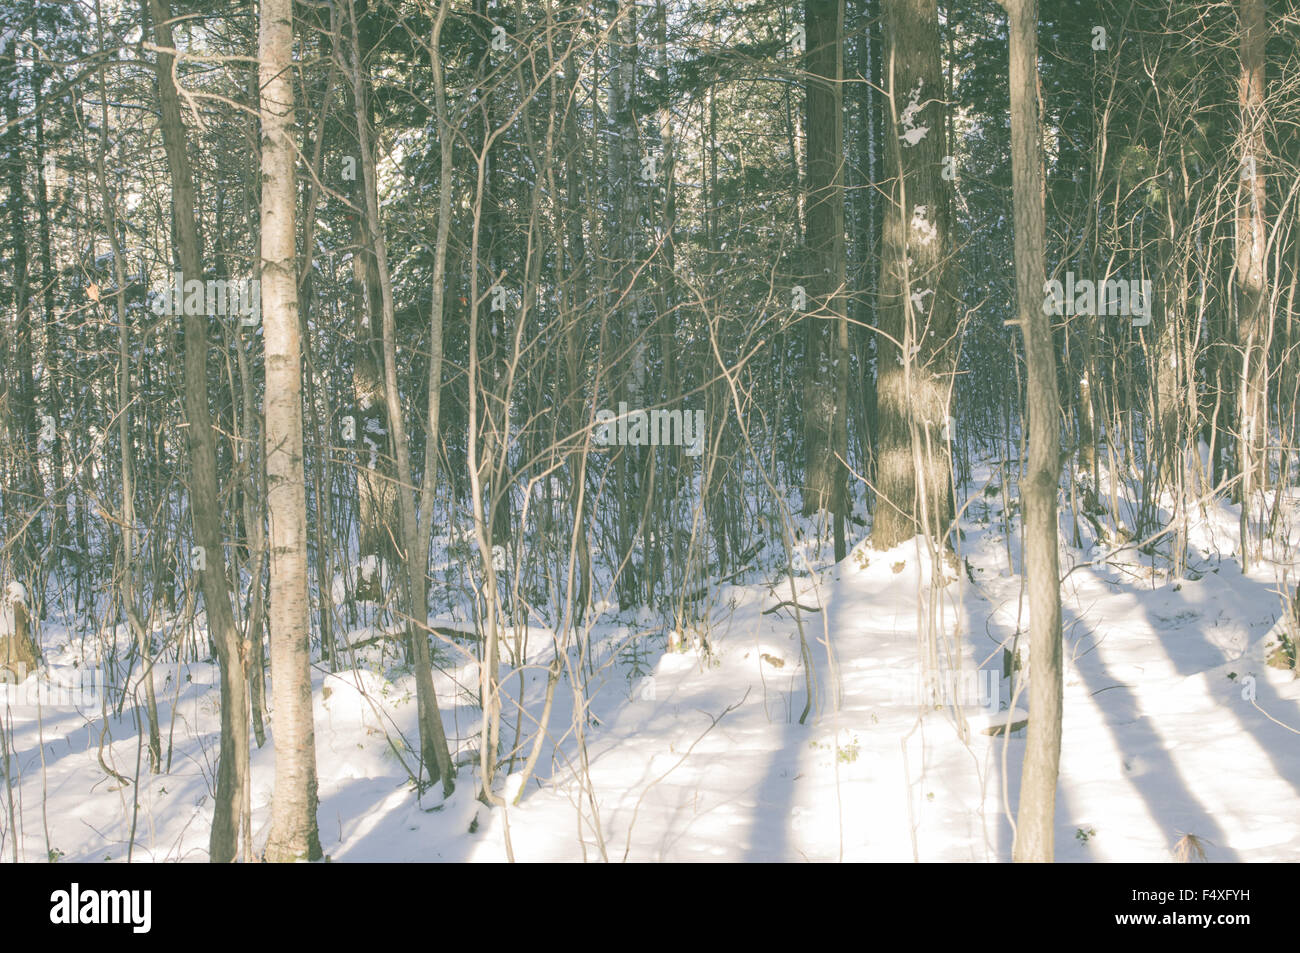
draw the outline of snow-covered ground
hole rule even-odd
[[[1025,733],[989,734],[985,729],[1008,720],[1002,646],[1029,623],[1015,526],[1008,546],[998,500],[990,495],[966,509],[959,557],[933,567],[920,539],[882,554],[861,543],[839,565],[807,553],[813,571],[794,575],[800,611],[792,603],[790,577],[772,569],[764,581],[716,591],[708,627],[671,639],[643,614],[604,615],[590,633],[590,657],[571,656],[557,687],[541,756],[517,806],[489,808],[476,799],[477,665],[442,651],[435,686],[461,769],[457,791],[445,803],[436,790],[418,798],[405,771],[416,734],[413,679],[372,646],[358,651],[359,668],[334,674],[318,664],[314,683],[321,843],[333,861],[516,860],[744,861],[759,860],[997,861],[1011,858],[1010,807],[1016,804]],[[1056,838],[1058,861],[1169,861],[1183,835],[1192,835],[1210,861],[1288,861],[1300,856],[1300,680],[1264,661],[1284,615],[1278,560],[1243,576],[1234,557],[1236,511],[1222,505],[1190,534],[1188,570],[1178,579],[1137,550],[1062,549],[1065,644],[1065,708]],[[156,684],[168,774],[149,776],[131,702],[105,719],[95,704],[23,706],[19,688],[6,688],[14,751],[9,774],[23,860],[108,861],[135,860],[205,860],[218,734],[216,668],[208,664],[157,665]],[[525,749],[502,770],[498,789],[513,799],[541,710],[552,649],[551,633],[531,629],[523,673]],[[66,677],[97,665],[95,639],[47,625],[42,637],[49,669]],[[257,846],[267,835],[274,755],[270,740],[253,754],[252,815]],[[948,706],[923,708],[922,652],[940,659]],[[521,676],[507,676],[502,736],[513,747]],[[590,704],[577,739],[571,672],[584,672]]]

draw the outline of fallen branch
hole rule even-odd
[[[812,613],[821,612],[820,607],[807,607],[794,601],[786,600],[771,608],[762,611],[761,614],[765,615],[774,613],[785,607],[794,606],[805,612]]]

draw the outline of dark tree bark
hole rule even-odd
[[[949,218],[950,188],[942,179],[945,119],[936,0],[885,0],[886,58],[882,68],[892,103],[886,156],[892,176],[891,203],[884,213],[879,300],[878,372],[877,387],[878,443],[876,463],[877,501],[872,532],[872,546],[885,550],[921,532],[941,541],[951,519],[950,456],[945,424],[951,413],[949,402],[955,350],[955,313]]]
[[[834,516],[836,561],[845,558],[844,523],[846,500],[848,338],[844,220],[843,83],[844,0],[807,0],[805,15],[807,51],[807,164],[808,192],[805,236],[808,266],[807,287],[809,302],[816,310],[805,319],[807,358],[804,403],[804,428],[807,459],[805,513],[827,508]]]
[[[209,407],[207,385],[208,317],[186,314],[184,318],[184,397],[190,453],[190,503],[195,544],[203,549],[204,558],[200,578],[211,640],[216,648],[221,675],[221,737],[214,816],[209,849],[211,862],[233,861],[239,844],[243,787],[247,778],[249,750],[249,703],[242,641],[234,620],[225,568],[221,508],[217,474],[216,441]],[[174,229],[180,268],[186,279],[203,277],[197,228],[195,191],[178,94],[172,78],[175,55],[167,0],[146,0],[158,51],[155,67],[164,144],[172,182]]]
[[[453,769],[432,680],[427,627],[428,558],[432,515],[432,500],[439,408],[437,387],[432,385],[433,375],[441,376],[442,292],[433,301],[435,312],[431,318],[431,377],[425,465],[418,509],[408,441],[398,385],[395,306],[386,243],[379,211],[377,175],[365,108],[366,90],[361,68],[355,13],[351,18],[349,78],[352,86],[360,144],[365,223],[378,268],[382,325],[384,394],[398,481],[396,492],[404,558],[403,578],[408,616],[408,634],[413,650],[422,763],[431,781],[441,780],[445,795],[454,789]],[[449,220],[450,156],[444,153],[438,246],[434,253],[439,262],[445,262],[447,236],[442,223]],[[446,14],[445,1],[439,12],[431,43],[436,86],[441,84],[441,58],[437,50],[438,39]],[[444,94],[437,95],[441,146],[450,147]],[[434,278],[440,285],[443,272],[437,271]]]
[[[7,410],[11,460],[10,482],[4,502],[10,537],[17,536],[22,542],[14,548],[14,575],[33,582],[38,558],[37,541],[42,538],[40,508],[44,496],[35,451],[36,422],[33,366],[32,305],[26,221],[29,213],[24,185],[27,160],[24,125],[18,117],[19,61],[20,34],[8,38],[6,55],[0,61],[0,81],[6,89],[4,115],[8,130],[5,135],[12,274],[11,302],[15,320],[10,361],[5,366],[15,371],[5,375],[3,407]]]
[[[381,291],[377,260],[362,213],[354,218],[357,251],[353,260],[353,283],[356,320],[353,383],[357,407],[355,440],[357,468],[360,557],[372,557],[391,564],[397,553],[398,519],[394,469],[383,382]],[[369,84],[369,59],[373,43],[373,25],[367,2],[356,3],[358,55],[364,83]],[[358,596],[380,602],[384,599],[378,570],[372,576],[358,576]],[[358,115],[351,83],[344,85],[346,107],[353,118]],[[363,113],[373,126],[373,104],[367,95]],[[359,189],[353,193],[356,204],[362,204]]]

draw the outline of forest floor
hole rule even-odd
[[[937,581],[919,539],[882,554],[861,543],[838,565],[808,552],[812,572],[795,575],[804,639],[790,605],[790,577],[773,571],[768,583],[719,589],[704,639],[687,632],[676,650],[663,634],[608,613],[591,634],[589,717],[582,721],[586,771],[573,726],[574,695],[567,676],[559,679],[545,747],[519,804],[490,809],[476,799],[477,663],[443,654],[435,685],[461,768],[457,791],[445,802],[436,789],[418,798],[405,770],[417,726],[410,671],[367,647],[357,668],[333,674],[318,664],[314,676],[321,846],[333,861],[506,860],[545,860],[724,861],[993,861],[1010,859],[1012,833],[1006,806],[1016,804],[1025,731],[990,735],[983,730],[1008,719],[1011,681],[1003,678],[1003,644],[1028,623],[1014,522],[1008,543],[997,497],[983,495],[965,511],[959,560],[941,563]],[[1264,662],[1284,612],[1277,565],[1268,562],[1244,576],[1236,559],[1203,554],[1235,551],[1236,510],[1224,505],[1195,526],[1186,573],[1175,579],[1135,548],[1111,553],[1062,547],[1063,601],[1065,688],[1062,757],[1056,820],[1058,861],[1167,861],[1202,852],[1210,861],[1289,861],[1300,855],[1300,680]],[[13,705],[15,687],[0,688],[12,728],[9,785],[23,860],[205,860],[219,725],[216,666],[159,664],[155,671],[167,774],[150,776],[130,702],[121,715],[91,707]],[[942,667],[969,673],[946,682],[949,706],[920,711],[921,610],[937,619]],[[96,638],[46,621],[41,635],[49,671],[56,676],[97,665]],[[513,699],[523,690],[528,719],[540,718],[552,639],[533,628],[523,671],[504,680]],[[266,836],[275,759],[270,738],[253,752],[251,804],[256,847]],[[519,790],[524,749],[499,785],[511,797]],[[506,701],[502,737],[513,739],[518,708]],[[0,852],[9,861],[15,845],[7,836]]]

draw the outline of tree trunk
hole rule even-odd
[[[44,496],[35,450],[36,420],[35,415],[30,281],[28,264],[27,205],[24,183],[27,154],[22,125],[18,117],[19,95],[19,35],[12,35],[7,40],[8,51],[0,63],[0,81],[13,90],[5,99],[7,185],[12,249],[12,299],[15,323],[13,338],[12,365],[7,363],[4,390],[7,405],[13,466],[5,506],[6,519],[11,520],[6,537],[19,540],[13,551],[15,577],[35,583],[39,558],[37,541],[43,537],[40,511]],[[11,365],[17,373],[11,374],[8,369]]]
[[[405,559],[404,586],[407,599],[408,631],[413,648],[422,764],[432,782],[442,779],[444,794],[450,794],[453,788],[451,760],[432,682],[427,629],[428,614],[427,601],[428,535],[422,531],[416,506],[408,443],[397,380],[396,319],[385,239],[379,214],[377,176],[366,111],[366,94],[362,77],[356,19],[353,11],[350,74],[357,113],[363,180],[364,210],[370,245],[375,255],[380,282],[384,370],[384,393],[398,479],[397,498]],[[450,175],[439,184],[445,194],[440,199],[440,218],[438,256],[445,262],[447,238],[442,225],[449,220]],[[440,145],[445,151],[442,168],[449,171],[451,138],[446,117],[444,94],[440,90]],[[441,87],[441,58],[436,47],[446,12],[440,9],[433,35],[433,56],[437,61],[434,86]],[[431,490],[421,495],[425,521],[432,520]],[[440,348],[442,315],[440,307],[431,320],[436,324],[434,345]],[[431,360],[431,373],[441,373],[440,358]],[[436,391],[430,394],[430,411],[437,413]],[[432,430],[427,439],[436,447],[437,433]],[[433,451],[426,445],[426,462]],[[426,468],[425,481],[434,478]]]
[[[414,594],[422,613],[427,605],[426,560],[431,540],[441,418],[441,394],[443,363],[443,332],[448,248],[450,239],[451,205],[453,186],[453,134],[448,112],[440,49],[441,31],[450,9],[450,0],[441,0],[431,35],[431,61],[435,92],[435,118],[437,122],[440,158],[438,220],[435,240],[430,325],[430,359],[427,388],[425,456],[419,510],[422,517],[416,536],[416,549],[420,556],[420,575]],[[417,630],[416,663],[418,715],[420,719],[422,754],[432,781],[441,780],[445,797],[454,790],[454,771],[432,680],[427,638],[422,630]]]
[[[1059,445],[1059,403],[1051,320],[1044,312],[1045,262],[1044,184],[1036,44],[1037,0],[1002,0],[1009,14],[1011,122],[1015,260],[1018,318],[1026,352],[1029,429],[1028,463],[1020,484],[1024,521],[1024,566],[1028,577],[1033,675],[1030,681],[1030,715],[1013,854],[1016,862],[1049,862],[1053,860],[1055,798],[1060,755],[1062,706],[1062,666],[1058,560],[1057,496],[1060,470]]]
[[[317,823],[317,784],[310,667],[310,623],[307,578],[306,513],[301,394],[302,383],[295,238],[296,201],[292,57],[293,27],[292,0],[262,0],[259,35],[262,141],[261,273],[266,385],[265,414],[267,489],[270,559],[269,611],[274,719],[275,772],[271,824],[265,855],[269,861],[317,860],[322,856]]]
[[[125,253],[118,240],[118,227],[114,198],[109,188],[106,169],[106,159],[109,149],[108,95],[103,65],[97,71],[101,99],[100,132],[95,160],[95,169],[101,201],[101,220],[108,238],[112,255],[116,293],[114,297],[115,314],[118,327],[117,417],[121,484],[121,510],[119,515],[121,527],[122,565],[119,592],[129,624],[136,638],[141,660],[141,683],[145,696],[145,718],[149,732],[149,767],[153,774],[161,770],[161,748],[153,669],[153,657],[150,633],[140,618],[136,603],[135,578],[136,515],[135,510],[135,478],[131,432],[130,361],[130,338],[126,302],[127,275],[124,258]],[[102,18],[97,17],[98,39],[103,42]]]
[[[29,673],[34,672],[41,655],[39,647],[31,636],[27,606],[21,587],[11,582],[0,594],[0,613],[5,618],[3,629],[8,635],[0,633],[0,682],[7,681],[21,683]]]
[[[190,500],[195,545],[202,548],[203,558],[200,580],[211,638],[217,652],[221,675],[221,737],[214,816],[209,849],[211,862],[233,861],[239,844],[243,787],[247,777],[249,748],[247,683],[242,643],[234,621],[225,569],[220,498],[218,489],[215,436],[208,404],[207,381],[207,317],[184,315],[184,393],[190,452]],[[164,144],[172,182],[174,224],[180,268],[187,279],[203,277],[195,213],[195,192],[178,94],[172,78],[174,47],[166,0],[147,0],[156,43],[161,48],[155,65]]]
[[[809,301],[817,310],[805,320],[807,355],[804,407],[804,431],[807,458],[804,503],[805,514],[825,509],[833,513],[835,524],[835,557],[844,559],[844,521],[847,485],[844,461],[847,457],[847,316],[844,208],[843,95],[843,0],[807,0],[805,18],[807,50],[807,168],[808,186],[806,240],[808,270],[806,279]]]
[[[883,221],[879,311],[877,406],[878,421],[877,498],[871,541],[876,549],[888,549],[920,532],[942,541],[951,518],[950,461],[946,429],[953,369],[955,312],[949,229],[949,188],[942,178],[945,118],[936,0],[886,0],[885,9],[887,39],[884,72],[892,105],[888,153],[893,173],[891,202]]]
[[[1265,151],[1265,50],[1267,34],[1265,0],[1239,0],[1240,56],[1239,103],[1242,124],[1241,167],[1238,183],[1236,226],[1236,282],[1240,360],[1237,431],[1241,497],[1242,569],[1247,572],[1252,558],[1248,522],[1253,493],[1265,488],[1267,478],[1266,445],[1268,418],[1267,365],[1271,327],[1266,272]]]
[[[390,562],[397,551],[396,536],[399,532],[396,495],[383,377],[381,291],[378,266],[362,212],[354,220],[357,249],[353,259],[353,283],[356,320],[355,325],[353,387],[357,406],[356,431],[359,544],[363,567],[368,556],[379,562]],[[357,45],[363,79],[369,80],[369,57],[372,44],[365,3],[358,3]],[[357,574],[357,596],[377,602],[383,602],[382,575],[377,564],[373,575]],[[353,116],[359,116],[351,83],[343,87]],[[364,115],[370,123],[372,108],[367,96]]]

